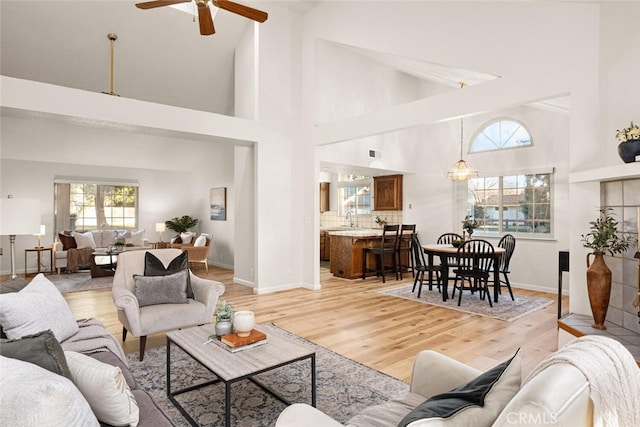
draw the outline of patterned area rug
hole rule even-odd
[[[317,408],[341,423],[345,423],[366,407],[384,402],[391,398],[402,396],[408,391],[408,384],[342,356],[321,346],[312,343],[272,324],[264,324],[267,335],[277,333],[316,349]],[[232,384],[232,400],[231,425],[238,427],[274,426],[278,416],[286,405],[268,394],[250,381],[246,380]],[[189,426],[188,422],[166,397],[166,347],[146,349],[143,362],[139,362],[137,352],[127,354],[130,369],[138,384],[149,392],[155,401],[176,426]],[[293,402],[311,403],[310,376],[310,362],[305,360],[256,376],[259,380]],[[224,385],[216,384],[177,396],[178,400],[191,416],[202,426],[224,426]],[[172,391],[216,378],[216,377],[175,346],[171,347]]]
[[[91,278],[90,272],[83,271],[69,274],[61,273],[60,275],[54,274],[49,274],[45,276],[53,283],[54,283],[61,293],[77,292],[81,291],[111,288],[113,283],[113,277],[107,277]]]
[[[413,283],[402,287],[379,291],[381,293],[392,296],[460,311],[511,322],[532,312],[548,306],[554,302],[550,298],[521,296],[514,294],[515,301],[512,301],[508,293],[503,293],[500,298],[498,303],[493,303],[493,307],[490,307],[487,300],[480,300],[477,293],[471,295],[467,290],[463,295],[461,305],[458,307],[458,293],[454,299],[449,299],[445,302],[442,301],[442,296],[435,286],[431,292],[427,286],[423,286],[420,299],[417,298],[417,290],[412,293]]]

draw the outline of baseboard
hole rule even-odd
[[[537,285],[520,283],[515,283],[511,283],[512,288],[517,289],[521,289],[542,292],[557,295],[557,286],[553,287],[546,287]],[[563,295],[569,295],[569,289],[565,289],[563,286]]]
[[[231,270],[235,269],[233,265],[229,265],[217,262],[211,262],[209,259],[209,265],[212,265],[218,267],[227,269]]]

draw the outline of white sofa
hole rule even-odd
[[[134,232],[122,230],[93,230],[82,234],[87,235],[89,232],[92,240],[87,241],[88,246],[80,245],[78,246],[91,247],[94,249],[107,249],[118,241],[125,243],[124,250],[129,250],[150,249],[151,247],[148,240],[144,236],[145,230],[139,230]],[[67,255],[68,251],[64,249],[62,241],[54,241],[52,245],[54,269],[60,274],[61,270],[67,267]]]
[[[550,356],[538,366],[524,384],[515,391],[515,395],[504,402],[505,406],[492,418],[481,421],[477,414],[484,408],[476,407],[466,408],[459,412],[461,417],[423,419],[409,423],[408,427],[427,426],[524,426],[589,426],[598,425],[593,416],[616,416],[618,421],[607,425],[630,426],[640,424],[640,369],[630,353],[618,342],[606,337],[589,336],[574,340]],[[348,422],[347,426],[398,426],[400,421],[416,406],[430,397],[450,390],[475,378],[479,371],[434,351],[427,350],[419,353],[415,359],[409,393],[402,398],[367,408]],[[283,410],[276,423],[276,427],[312,426],[325,427],[342,425],[320,411],[306,404],[293,404]],[[589,370],[600,376],[599,383],[595,387],[600,393],[609,388],[616,398],[612,399],[616,407],[609,411],[594,409],[594,402],[590,393],[592,387],[584,372]],[[601,353],[592,354],[582,349],[589,339],[603,344],[608,360],[602,360]],[[576,356],[584,361],[582,365],[565,360]],[[465,417],[465,410],[471,417]],[[585,365],[594,369],[584,369]],[[603,381],[609,382],[603,387]]]

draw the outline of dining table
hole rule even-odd
[[[442,288],[442,297],[443,301],[447,301],[448,297],[449,267],[449,258],[457,256],[458,248],[450,244],[423,244],[422,248],[427,257],[427,261],[430,268],[434,267],[434,256],[440,257]],[[500,284],[499,273],[500,259],[506,250],[500,247],[494,247],[493,260],[493,269],[494,277],[493,292],[494,302],[498,303],[498,298],[500,291]]]

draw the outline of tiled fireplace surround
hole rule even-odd
[[[631,305],[638,291],[638,260],[634,258],[635,253],[640,249],[634,244],[627,252],[612,257],[606,256],[606,262],[612,273],[612,288],[609,308],[606,317],[607,321],[640,334],[640,327],[637,309]],[[622,230],[638,237],[638,217],[640,210],[640,178],[610,181],[601,183],[601,202],[603,206],[612,208],[616,218],[622,226]]]

